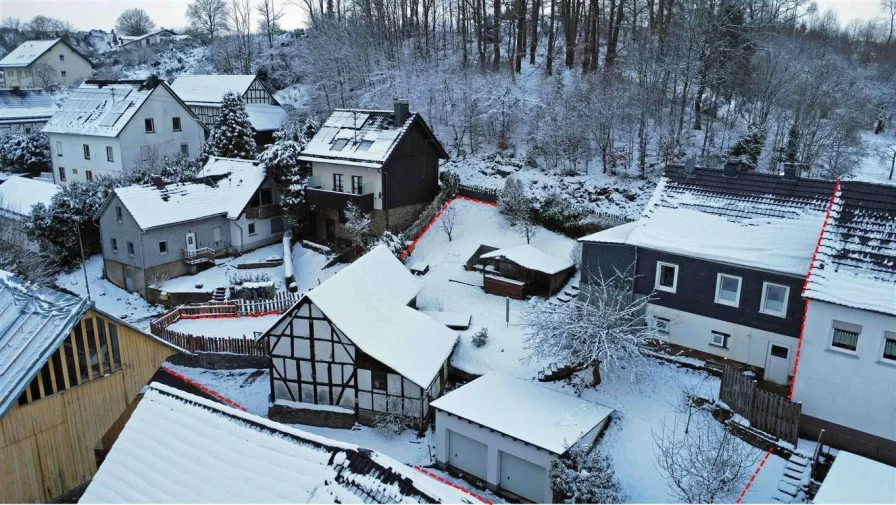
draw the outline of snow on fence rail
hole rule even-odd
[[[797,444],[801,412],[801,403],[794,402],[784,397],[759,389],[756,381],[744,375],[733,367],[726,365],[722,378],[720,390],[720,400],[728,405],[733,411],[747,419],[752,427],[793,444]]]
[[[498,193],[497,189],[482,186],[459,184],[457,195],[478,200],[492,203],[496,203],[498,200]]]

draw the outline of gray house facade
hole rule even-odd
[[[280,241],[283,233],[283,222],[277,185],[265,176],[263,168],[245,160],[212,159],[194,181],[167,185],[163,183],[118,188],[102,206],[97,217],[101,233],[105,275],[110,282],[130,292],[138,292],[146,296],[147,288],[170,278],[193,274],[214,266],[217,258],[247,251]]]

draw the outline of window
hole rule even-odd
[[[110,146],[106,146],[106,153],[107,161],[109,162],[113,162],[114,160],[114,152],[112,147]]]
[[[882,356],[884,360],[896,361],[896,332],[884,331],[884,342]]]
[[[189,144],[187,143],[181,143],[180,146],[180,151],[183,156],[188,157],[189,157]]]
[[[32,130],[32,128],[30,127],[26,127],[25,126],[24,131],[26,135],[31,134]]]
[[[83,144],[82,148],[83,148],[84,159],[86,160],[90,160],[91,159],[90,154],[90,146],[87,144]]]
[[[56,149],[58,158],[59,157],[63,157],[63,146],[61,142],[57,141],[56,144]]]
[[[831,345],[835,349],[856,353],[858,340],[861,333],[861,326],[835,320],[833,322]]]
[[[719,347],[728,349],[728,341],[731,335],[719,332],[712,331],[710,344]]]
[[[677,265],[661,262],[657,262],[656,278],[655,283],[655,289],[675,293],[677,288],[677,281],[678,267]]]
[[[333,174],[333,191],[344,192],[343,181],[343,174]]]
[[[59,167],[59,175],[60,181],[65,182],[66,180],[66,173],[64,167]]]
[[[352,176],[352,193],[360,195],[362,192],[362,176]]]
[[[63,54],[58,54],[60,63],[65,61],[65,55]]]
[[[168,251],[167,246],[167,241],[163,240],[159,242],[159,251],[160,255],[166,255]]]
[[[151,155],[151,151],[150,146],[140,146],[140,153],[141,161],[147,161],[150,159]]]
[[[67,76],[67,72],[64,70],[62,70],[61,73],[61,77],[65,77]]]
[[[87,181],[91,181],[93,180],[92,171],[90,170],[86,170],[85,173],[85,177]]]
[[[741,278],[720,273],[717,277],[717,285],[716,289],[715,302],[721,304],[736,307],[739,305],[739,301],[741,282]]]
[[[116,206],[116,217],[118,222],[121,223],[123,222],[122,208],[120,206]]]
[[[786,316],[790,287],[766,282],[763,285],[763,290],[761,302],[760,312],[771,315],[782,317]]]
[[[258,190],[257,198],[254,202],[256,206],[264,206],[273,204],[273,188],[262,188]]]
[[[146,118],[145,120],[144,118],[145,132],[148,133],[154,133],[155,131],[154,126],[154,122],[153,118]]]
[[[131,257],[135,256],[135,251],[134,244],[128,240],[127,245],[127,250],[128,253]]]
[[[256,227],[255,223],[249,223],[248,226],[248,231],[250,236],[256,234]]]
[[[219,244],[221,240],[221,228],[216,226],[213,230],[213,240],[216,248]]]
[[[78,174],[78,170],[77,168],[73,168],[72,171],[73,175],[77,175]]]
[[[177,132],[182,131],[181,124],[181,118],[179,117],[172,117],[172,127],[173,131]]]
[[[378,390],[387,391],[387,373],[385,372],[371,371],[372,381],[372,387],[374,390]]]
[[[374,141],[366,140],[362,140],[358,148],[358,151],[368,151],[372,145]]]
[[[110,240],[113,253],[118,253],[118,246],[117,239],[115,238],[111,238]]]
[[[669,335],[669,325],[670,321],[668,318],[664,318],[656,316],[653,317],[655,331],[659,334],[665,336]]]
[[[330,149],[330,150],[335,151],[340,151],[347,145],[348,141],[347,139],[337,139],[332,145]]]

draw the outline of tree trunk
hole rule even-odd
[[[500,30],[501,8],[501,0],[493,0],[493,28],[492,32],[493,42],[493,55],[492,70],[496,72],[499,71],[500,65]]]
[[[550,13],[548,33],[548,42],[546,64],[546,75],[552,75],[555,43],[555,4],[556,0],[550,0]]]
[[[600,385],[602,381],[601,382],[600,362],[596,361],[593,365],[592,369],[593,381],[594,386]]]
[[[621,25],[624,17],[624,11],[622,3],[623,0],[611,0],[611,4],[610,13],[608,19],[609,23],[608,28],[608,37],[606,49],[605,66],[609,68],[614,65],[617,54],[618,39]]]
[[[529,45],[529,61],[530,65],[535,65],[538,35],[538,25],[541,18],[540,14],[542,0],[532,0],[532,9],[530,18],[531,26],[531,31]]]

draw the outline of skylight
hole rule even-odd
[[[341,151],[347,144],[348,140],[346,139],[337,139],[332,145],[330,149],[332,151]]]

